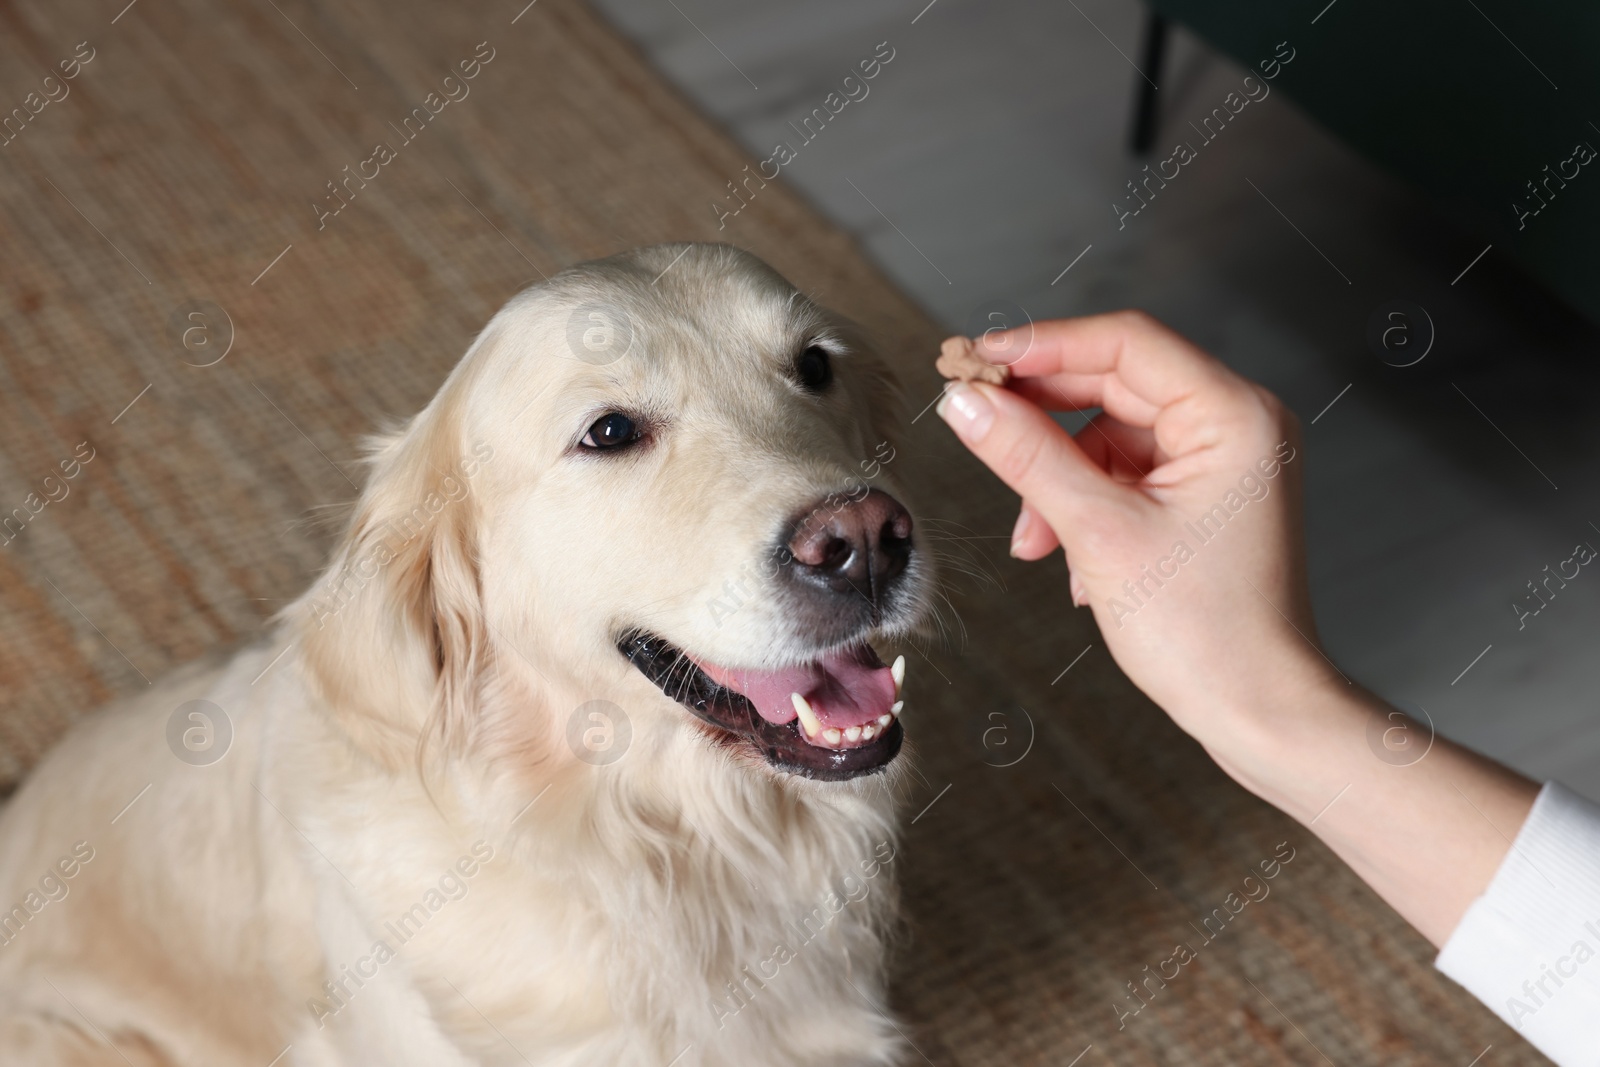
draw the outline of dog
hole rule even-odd
[[[897,1063],[904,1042],[886,1004],[886,954],[895,925],[896,783],[904,773],[903,660],[882,661],[927,615],[934,575],[892,465],[898,392],[885,364],[849,323],[819,307],[754,256],[725,245],[661,245],[575,266],[513,297],[490,321],[420,415],[371,442],[369,477],[327,570],[276,622],[269,639],[224,663],[188,668],[141,697],[85,717],[0,812],[0,1056],[5,1065],[368,1067],[372,1065],[836,1065]]]

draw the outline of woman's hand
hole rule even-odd
[[[1035,560],[1063,545],[1075,603],[1089,605],[1115,659],[1132,680],[1202,742],[1273,695],[1338,677],[1317,649],[1306,583],[1300,523],[1302,460],[1295,418],[1277,399],[1146,315],[1123,313],[1044,323],[979,339],[978,353],[991,362],[1009,364],[1014,378],[1008,390],[977,383],[953,386],[938,411],[973,452],[1024,499],[1011,546],[1013,555]],[[1103,409],[1074,439],[1038,406],[1060,410]]]
[[[1128,676],[1242,784],[1311,828],[1423,934],[1441,946],[1498,868],[1538,792],[1533,782],[1442,738],[1419,735],[1419,758],[1387,759],[1383,740],[1395,730],[1397,713],[1349,681],[1318,647],[1308,595],[1301,528],[1300,457],[1296,421],[1277,399],[1142,313],[1123,313],[1044,323],[983,338],[978,354],[1013,370],[1012,386],[953,385],[938,411],[973,452],[1024,499],[1013,539],[1013,555],[1036,560],[1064,547],[1074,602],[1089,605],[1113,655]],[[1073,438],[1039,406],[1062,410],[1103,409]]]

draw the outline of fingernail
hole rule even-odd
[[[990,430],[994,420],[994,411],[987,399],[975,388],[965,383],[956,383],[945,392],[936,409],[939,416],[945,420],[963,441],[972,444],[980,443]]]
[[[1030,509],[1024,504],[1019,512],[1011,537],[1010,548],[1010,554],[1014,557],[1018,556],[1018,551],[1033,523]]]

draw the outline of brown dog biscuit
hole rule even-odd
[[[1010,368],[988,363],[976,354],[974,344],[968,337],[954,336],[942,341],[940,355],[936,362],[936,369],[947,379],[965,381],[977,380],[1004,387],[1010,377]]]

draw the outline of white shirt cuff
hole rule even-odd
[[[1436,967],[1469,991],[1561,1067],[1600,1067],[1600,807],[1555,782],[1545,784],[1510,850],[1483,895],[1473,903],[1437,957]]]

